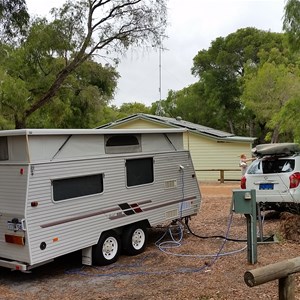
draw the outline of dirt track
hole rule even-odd
[[[244,271],[285,259],[298,256],[300,244],[283,241],[279,243],[260,245],[258,249],[258,263],[254,266],[248,264],[244,242],[228,242],[224,244],[224,240],[215,238],[198,238],[186,232],[179,246],[165,250],[174,254],[167,253],[153,245],[166,233],[166,228],[158,228],[150,231],[149,245],[144,253],[135,257],[122,256],[116,264],[105,267],[82,267],[80,253],[75,253],[61,258],[50,264],[37,268],[30,274],[25,274],[4,269],[0,269],[0,299],[26,300],[31,299],[87,299],[129,299],[196,299],[200,300],[229,299],[278,299],[276,281],[250,289],[243,281]],[[238,183],[213,184],[203,183],[201,187],[203,201],[200,214],[189,223],[192,231],[204,237],[225,234],[228,226],[232,189],[239,188]],[[229,236],[238,239],[246,239],[245,217],[234,213],[230,229]],[[279,219],[266,220],[265,229],[266,233],[279,234]],[[300,299],[299,282],[297,277],[296,299]],[[166,240],[170,242],[170,236],[166,236]]]

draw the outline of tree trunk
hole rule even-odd
[[[26,128],[26,119],[24,117],[20,120],[16,115],[15,117],[15,129],[21,129]]]
[[[272,136],[271,143],[278,143],[279,139],[279,125],[278,125],[276,126],[275,126]]]
[[[228,122],[230,128],[230,132],[231,134],[235,134],[234,131],[235,131],[234,128],[232,120],[229,119]]]

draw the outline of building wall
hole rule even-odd
[[[190,150],[194,166],[199,181],[217,181],[220,177],[220,171],[208,171],[212,169],[225,169],[224,174],[226,179],[230,179],[239,180],[241,177],[241,172],[239,166],[240,155],[244,153],[247,157],[251,157],[251,152],[252,146],[250,142],[220,142],[216,139],[187,131],[184,135],[184,148]],[[141,119],[137,119],[113,126],[109,128],[127,129],[156,128],[175,128],[172,126],[164,125],[162,124]],[[226,171],[226,169],[235,169],[235,171]]]
[[[203,181],[208,180],[218,180],[220,177],[220,171],[207,171],[211,169],[224,169],[225,179],[232,179],[239,180],[241,177],[241,172],[239,166],[240,154],[245,153],[247,157],[251,157],[251,150],[252,146],[251,143],[231,142],[220,142],[214,139],[189,132],[186,134],[184,144],[185,148],[190,150],[190,151],[198,179]],[[226,169],[233,169],[236,171],[226,171]]]

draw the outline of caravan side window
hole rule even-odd
[[[126,160],[126,165],[127,185],[128,187],[151,183],[154,181],[153,160],[153,158],[143,158],[139,159],[130,159]]]
[[[9,159],[8,154],[8,148],[7,137],[0,137],[0,161],[7,160]]]
[[[136,152],[141,152],[142,148],[141,147],[141,135],[137,134],[131,135],[133,134],[117,134],[115,135],[105,135],[105,152],[109,154],[127,153]]]
[[[78,177],[59,179],[52,181],[53,195],[53,201],[59,201],[72,198],[76,198],[89,195],[98,194],[103,192],[103,174],[97,174],[95,175],[91,175]]]

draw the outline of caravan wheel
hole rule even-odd
[[[145,250],[148,236],[147,228],[142,224],[140,223],[136,223],[138,224],[132,224],[125,228],[122,237],[122,243],[124,252],[129,255],[136,255],[141,253]]]
[[[113,231],[108,231],[102,233],[100,238],[98,242],[93,248],[92,254],[93,264],[100,265],[108,265],[113,263],[116,262],[119,256],[120,250],[120,239],[118,235]]]

